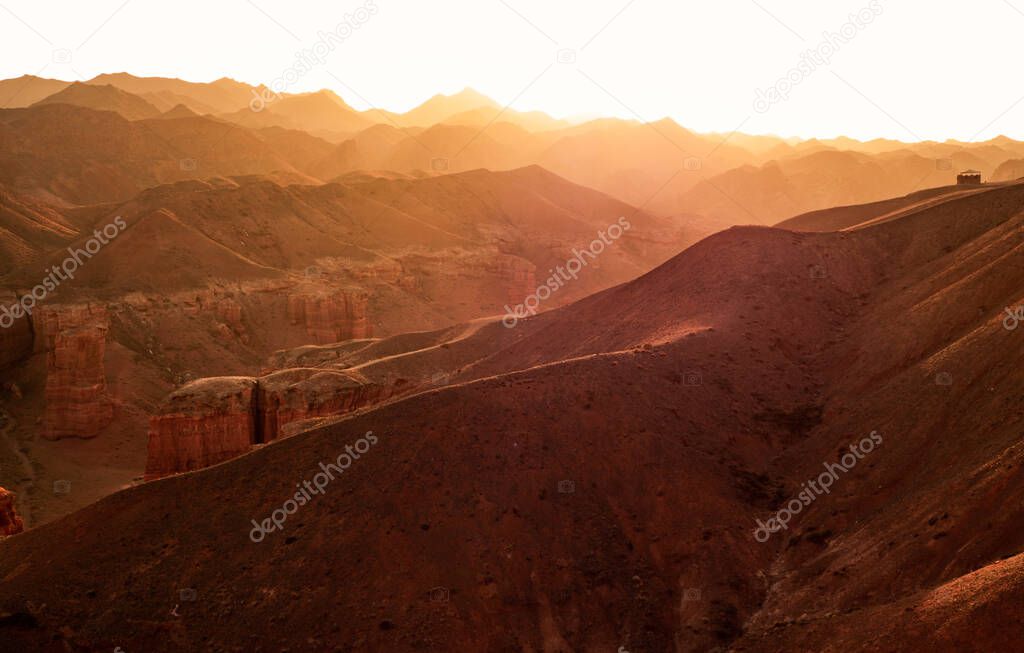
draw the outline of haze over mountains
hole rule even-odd
[[[358,170],[389,170],[408,174],[464,171],[480,168],[508,170],[536,163],[564,177],[660,214],[684,216],[687,220],[716,228],[739,223],[771,224],[804,211],[878,200],[952,182],[955,170],[977,168],[986,178],[1015,179],[1011,162],[1024,158],[1024,144],[1002,137],[984,143],[871,141],[866,143],[848,139],[798,141],[734,134],[698,135],[668,119],[651,123],[603,119],[572,126],[536,112],[518,113],[468,89],[450,96],[438,95],[403,115],[381,110],[356,111],[332,91],[290,95],[250,108],[262,89],[223,79],[208,84],[158,78],[138,78],[121,72],[74,84],[28,77],[0,82],[0,107],[15,108],[61,103],[117,113],[129,121],[158,117],[155,111],[191,118],[178,105],[204,118],[188,127],[211,135],[186,144],[164,133],[174,126],[141,125],[155,132],[143,142],[148,147],[175,146],[179,158],[192,158],[199,167],[190,171],[151,171],[143,186],[187,177],[204,178],[220,174],[303,174],[319,183]],[[218,128],[240,140],[227,148],[241,153],[234,165],[217,158]],[[40,118],[35,128],[49,132],[49,122]],[[132,127],[110,124],[107,128],[124,131]],[[21,114],[7,113],[5,124]]]
[[[1024,144],[1002,136],[982,143],[819,140],[694,132],[674,121],[568,120],[502,106],[471,89],[433,96],[411,111],[356,110],[334,91],[267,96],[264,89],[224,78],[207,84],[115,73],[76,83],[26,76],[0,82],[0,642],[24,651],[192,650],[575,651],[1014,650],[1024,639],[1018,608],[1024,586],[1020,430],[1024,417],[1024,377],[1017,370],[1024,287]],[[252,530],[348,447],[372,435],[372,444],[280,526],[255,538]],[[755,532],[865,438],[874,444],[762,542]],[[956,184],[957,171],[976,168],[988,184]]]

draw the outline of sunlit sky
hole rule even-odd
[[[318,64],[287,88],[290,93],[330,87],[355,107],[406,110],[432,96],[471,87],[518,110],[543,110],[557,117],[596,115],[648,120],[670,117],[693,130],[826,137],[983,140],[1002,134],[1024,139],[1024,77],[1020,73],[1020,36],[1024,31],[1024,0],[927,1],[923,0],[705,0],[368,0],[376,11]],[[297,51],[313,49],[319,37],[368,4],[361,0],[312,1],[238,0],[175,1],[126,0],[0,0],[0,78],[31,74],[62,79],[88,79],[100,73],[126,71],[139,76],[170,76],[205,82],[224,76],[255,84],[271,82],[294,64]],[[784,98],[754,107],[757,89],[767,90],[792,71],[795,81]],[[803,52],[834,50],[831,57],[797,72]],[[866,20],[847,27],[843,43],[824,33],[837,33],[859,12]]]

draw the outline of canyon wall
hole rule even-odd
[[[107,393],[104,359],[109,326],[106,310],[98,305],[82,304],[46,307],[37,312],[35,349],[46,353],[46,367],[45,404],[41,434],[44,438],[52,440],[72,437],[93,438],[113,420],[113,405]]]
[[[282,437],[282,427],[288,423],[310,418],[344,414],[382,400],[391,394],[389,389],[382,385],[359,379],[342,371],[301,368],[280,371],[258,379],[259,393],[258,410],[264,442],[269,442]]]
[[[350,339],[366,338],[372,334],[372,328],[367,317],[367,308],[369,296],[366,292],[357,292],[313,293],[304,293],[289,295],[287,308],[288,318],[293,326],[302,326],[314,344],[328,344]]]
[[[143,355],[168,357],[160,363],[171,370],[171,362],[185,369],[199,369],[197,362],[175,353],[168,355],[157,346],[161,343],[175,345],[171,352],[188,352],[189,340],[176,344],[172,337],[182,329],[193,328],[192,320],[200,319],[208,328],[195,331],[208,339],[201,344],[224,347],[228,352],[226,360],[253,345],[251,321],[263,332],[275,334],[279,342],[260,342],[260,347],[307,342],[323,344],[368,336],[372,328],[366,313],[370,295],[364,291],[312,289],[299,292],[288,286],[264,288],[250,295],[234,292],[196,292],[163,299],[132,295],[108,306],[95,303],[53,304],[41,307],[30,316],[15,320],[8,329],[0,328],[0,368],[37,354],[45,359],[44,405],[40,435],[49,440],[96,437],[113,422],[115,403],[108,387],[105,360],[112,324],[118,323],[122,336],[127,332],[129,340],[121,343]],[[285,397],[283,410],[300,418],[306,411],[345,409],[346,403],[372,401],[373,389],[354,389],[352,398],[332,398],[330,405],[322,409],[293,406],[295,392]],[[197,460],[207,461],[217,457],[215,450],[198,454]],[[232,445],[225,450],[227,458],[237,454],[239,448]],[[272,419],[268,427],[276,434],[279,425]],[[173,464],[175,470],[190,464],[186,461]],[[207,407],[200,404],[196,408],[201,414]]]
[[[188,384],[171,394],[164,402],[160,414],[151,418],[145,476],[147,480],[175,473],[197,469],[224,461],[247,452],[256,440],[256,427],[254,399],[256,395],[256,381],[247,377],[216,377],[199,380]]]
[[[158,415],[151,417],[145,478],[149,480],[172,474],[203,468],[246,453],[251,447],[291,435],[284,427],[290,423],[312,418],[344,414],[385,399],[397,392],[395,388],[371,382],[340,370],[301,368],[279,371],[263,377],[223,377],[204,379],[189,384],[170,395]]]

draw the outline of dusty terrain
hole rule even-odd
[[[439,387],[387,401],[207,469],[137,486],[0,544],[0,605],[6,638],[26,647],[83,650],[187,648],[209,650],[414,650],[655,651],[1008,650],[1024,636],[1015,614],[1024,546],[1019,492],[1022,377],[1014,371],[1024,343],[1003,325],[1004,308],[1024,302],[1024,186],[1004,186],[938,203],[884,222],[822,234],[753,227],[731,229],[700,242],[639,279],[504,329],[498,321],[461,336],[451,346],[476,353]],[[874,431],[882,443],[764,544],[754,530],[824,468]],[[321,469],[370,431],[377,440],[337,478],[257,543],[250,532]],[[404,366],[437,356],[427,337],[407,344]],[[181,600],[181,589],[195,589],[195,600]],[[498,345],[496,333],[519,332]],[[402,353],[400,343],[374,345]]]
[[[115,73],[73,83],[28,76],[0,82],[0,647],[30,651],[190,650],[573,651],[1014,651],[1024,639],[1018,621],[1024,532],[1020,525],[1021,331],[1024,278],[1024,143],[1001,136],[984,142],[811,139],[692,132],[673,121],[569,120],[510,109],[472,90],[432,97],[406,113],[355,109],[333,91],[287,94],[253,110],[264,89],[225,78],[205,83]],[[614,225],[629,225],[570,279],[555,274]],[[32,288],[48,290],[27,318],[7,314]],[[965,167],[995,183],[950,186]],[[807,489],[841,461],[828,492]],[[49,282],[74,259],[74,279]],[[329,479],[320,465],[348,463]]]
[[[12,418],[11,448],[27,455],[28,465],[12,457],[5,483],[18,493],[33,526],[90,503],[142,477],[145,466],[149,422],[168,393],[191,380],[212,375],[258,375],[267,357],[277,350],[443,327],[488,315],[500,315],[544,285],[549,270],[564,263],[620,217],[628,216],[632,227],[575,281],[551,296],[543,308],[552,308],[637,276],[701,235],[535,167],[500,173],[482,171],[426,178],[368,174],[325,185],[279,184],[263,176],[184,181],[146,189],[128,201],[77,207],[44,204],[12,190],[2,243],[17,257],[3,283],[6,307],[40,281],[47,266],[61,266],[96,230],[123,220],[125,228],[46,298],[44,309],[0,333],[0,352],[7,367],[3,381],[17,386],[17,397],[0,389],[0,400]],[[54,483],[70,483],[71,492],[53,492]]]

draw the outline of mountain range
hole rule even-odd
[[[508,107],[470,89],[436,96],[405,112],[355,108],[334,91],[282,94],[226,78],[206,83],[114,73],[77,83],[26,76],[0,82],[0,644],[17,651],[253,650],[508,651],[1003,651],[1024,642],[1018,607],[1024,584],[1021,484],[1024,377],[1016,371],[1024,308],[1024,143],[1001,136],[985,142],[915,142],[696,133],[668,118],[650,122],[603,118],[577,122]],[[985,183],[957,183],[958,170],[980,170]]]

